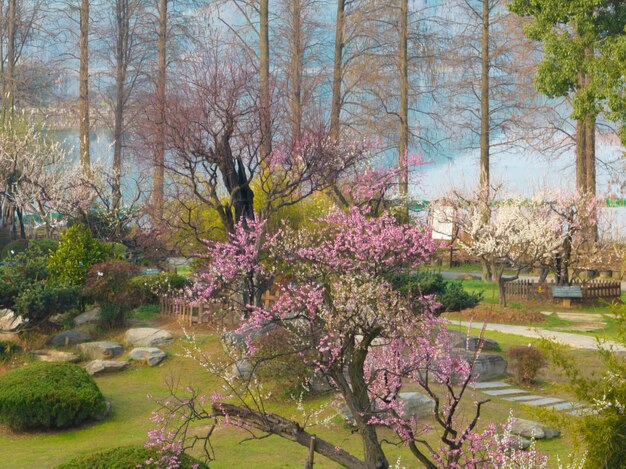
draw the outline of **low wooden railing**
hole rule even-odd
[[[541,283],[529,280],[517,280],[519,281],[508,282],[505,286],[505,290],[508,297],[515,297],[530,300],[545,300],[549,301],[553,299],[552,292],[552,288],[556,283],[550,282]],[[571,284],[574,286],[579,286],[582,291],[582,302],[590,302],[598,300],[613,300],[620,299],[621,295],[621,283],[614,281],[592,280],[590,281],[576,281]]]
[[[193,301],[187,298],[178,296],[164,296],[159,299],[160,307],[160,317],[174,318],[180,322],[191,325],[195,323],[204,323],[218,327],[221,329],[228,327],[233,328],[241,323],[241,309],[227,298],[219,300],[203,301]],[[280,295],[278,289],[271,289],[264,292],[261,297],[262,303],[264,308],[270,308],[278,299]]]

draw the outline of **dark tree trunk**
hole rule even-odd
[[[340,134],[340,119],[342,100],[341,92],[343,77],[343,58],[344,36],[345,12],[345,0],[337,0],[337,12],[335,38],[334,55],[332,90],[332,101],[330,127],[330,134],[332,139],[338,142]]]
[[[159,28],[158,51],[158,65],[156,87],[157,111],[157,130],[155,146],[153,185],[153,223],[157,224],[161,222],[163,213],[164,195],[165,134],[166,69],[167,65],[166,55],[167,49],[167,14],[168,0],[159,0]]]
[[[82,0],[80,10],[80,32],[79,47],[80,51],[79,80],[79,116],[80,120],[79,127],[80,140],[79,144],[80,148],[80,158],[83,168],[87,169],[90,165],[90,136],[89,91],[89,23],[90,16],[89,9],[89,0]]]

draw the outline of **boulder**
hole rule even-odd
[[[158,345],[170,343],[173,339],[173,335],[169,332],[161,329],[143,327],[141,328],[133,328],[128,330],[125,335],[125,342],[129,345],[133,345],[141,347],[152,347]]]
[[[240,359],[235,362],[231,368],[231,372],[234,377],[238,379],[249,380],[252,376],[254,368],[251,362],[245,359]]]
[[[506,376],[507,373],[508,363],[504,358],[499,355],[487,354],[482,354],[477,358],[474,370],[474,375],[477,375],[477,381],[480,382],[489,381],[495,378]],[[468,353],[467,358],[468,361],[472,360],[473,355]]]
[[[528,449],[532,444],[532,440],[527,439],[519,436],[511,435],[504,443],[505,447],[511,450],[517,451],[524,450]]]
[[[101,311],[99,306],[94,306],[89,309],[84,312],[85,313],[80,314],[74,318],[74,324],[77,326],[98,322],[100,318],[100,311]]]
[[[404,402],[404,411],[402,417],[406,419],[413,417],[417,419],[427,417],[432,415],[435,407],[435,403],[434,400],[427,396],[418,392],[406,392],[397,394],[400,401]]]
[[[310,380],[309,385],[311,389],[314,393],[322,393],[327,392],[333,389],[329,383],[327,378],[323,374],[316,370]]]
[[[80,343],[87,342],[91,340],[91,336],[87,333],[79,330],[67,330],[69,331],[64,331],[56,335],[51,339],[50,338],[49,344],[56,346],[71,346],[76,345]]]
[[[257,326],[253,325],[249,326],[245,326],[237,330],[225,332],[221,337],[222,345],[227,353],[232,356],[239,356],[247,353],[247,344],[257,339],[258,338],[266,335],[278,327],[275,323],[269,322],[261,326]]]
[[[510,433],[529,439],[548,439],[558,437],[560,436],[560,431],[554,429],[535,421],[516,418],[512,420],[511,425]]]
[[[455,333],[453,340],[454,346],[461,349],[465,349],[467,345],[467,350],[472,352],[477,350],[482,339],[483,343],[482,351],[500,351],[500,346],[495,340],[484,338],[481,339],[479,336],[471,336],[467,337],[467,335],[462,333]]]
[[[12,332],[17,330],[28,322],[28,320],[17,314],[13,310],[9,309],[0,309],[0,331],[8,332]]]
[[[32,352],[38,360],[48,362],[65,362],[76,363],[80,361],[80,357],[76,354],[68,352],[64,352],[55,350],[36,350]]]
[[[352,427],[356,427],[356,422],[351,412],[346,403],[341,400],[335,403],[335,407],[340,415],[344,420],[346,424]]]
[[[119,343],[110,341],[99,341],[97,342],[86,342],[78,345],[79,350],[90,359],[109,359],[122,354],[123,352],[123,347]]]
[[[94,360],[86,364],[85,368],[90,375],[94,375],[111,372],[125,370],[128,366],[128,361],[102,360]]]
[[[155,366],[163,361],[167,354],[163,351],[158,348],[154,347],[139,347],[134,349],[129,353],[128,358],[130,360],[146,362],[149,366]]]

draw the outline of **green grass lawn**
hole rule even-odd
[[[150,416],[156,405],[147,395],[164,396],[168,394],[167,381],[177,383],[178,389],[183,390],[189,385],[203,389],[208,395],[219,388],[218,382],[197,363],[181,356],[183,340],[179,340],[168,349],[170,355],[163,365],[152,368],[134,364],[129,370],[96,378],[97,383],[113,405],[113,414],[103,422],[93,423],[79,429],[46,433],[16,433],[0,428],[0,468],[20,469],[49,468],[77,456],[123,445],[140,444],[145,441],[147,429],[151,428]],[[231,428],[224,428],[217,431],[213,440],[217,461],[210,467],[219,468],[248,467],[253,468],[302,468],[308,449],[276,436],[260,440],[242,441],[250,435]],[[362,452],[360,438],[335,417],[329,425],[312,427],[309,431],[358,455]],[[501,423],[507,420],[512,403],[495,398],[484,407],[481,426],[490,421]],[[538,449],[548,454],[565,456],[571,452],[573,439],[566,433],[564,437],[551,441],[538,443]],[[289,417],[299,418],[301,412],[293,401],[276,398],[268,400],[268,409]],[[393,464],[400,457],[402,467],[419,467],[405,447],[387,446],[388,457]],[[529,343],[528,339],[504,334],[486,333],[502,344],[504,352],[512,345]],[[217,335],[199,336],[199,344],[210,353],[222,353]],[[335,413],[329,404],[334,397],[326,395],[304,401],[305,409],[326,406],[325,413]],[[513,412],[518,417],[536,418],[532,411],[514,403]],[[336,468],[335,464],[318,455],[316,459],[316,468]],[[470,415],[468,407],[474,400],[485,396],[469,396],[466,405],[466,418]],[[383,436],[392,437],[388,431],[381,430]],[[436,444],[431,434],[427,439]],[[191,453],[200,457],[200,451]]]

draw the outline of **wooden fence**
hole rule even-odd
[[[508,297],[514,297],[534,301],[544,300],[549,301],[553,299],[552,292],[552,288],[556,284],[553,282],[540,283],[528,280],[517,280],[519,281],[508,282],[505,286],[506,293]],[[574,281],[571,286],[579,286],[582,291],[582,302],[592,302],[600,300],[618,300],[621,296],[621,283],[614,281],[591,280],[593,281]]]
[[[160,298],[160,317],[174,318],[180,322],[190,325],[197,323],[204,323],[216,326],[223,330],[226,327],[233,328],[241,323],[241,312],[240,308],[227,298],[221,300],[205,301],[192,301],[183,297],[170,297],[164,296]],[[261,297],[262,303],[264,308],[269,308],[276,302],[280,295],[277,289],[273,289],[265,291]]]

